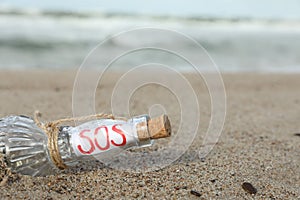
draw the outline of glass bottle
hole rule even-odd
[[[126,121],[122,120],[103,119],[93,120],[74,127],[70,126],[63,126],[59,127],[59,133],[57,143],[60,156],[64,164],[68,167],[73,167],[77,165],[79,161],[90,160],[97,159],[101,161],[120,153],[125,150],[135,147],[145,147],[153,145],[153,139],[156,139],[170,136],[171,132],[170,124],[166,114],[151,120],[147,115],[134,117]],[[0,119],[0,153],[4,154],[5,160],[12,171],[26,175],[37,176],[42,176],[57,173],[59,170],[52,160],[48,146],[48,137],[44,130],[37,126],[33,119],[23,116],[11,116]]]

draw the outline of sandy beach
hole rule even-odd
[[[300,199],[300,138],[298,134],[300,130],[299,120],[300,116],[300,74],[263,74],[238,73],[234,74],[223,74],[227,97],[227,114],[224,128],[218,143],[210,154],[204,160],[200,160],[197,155],[202,142],[201,136],[205,131],[210,118],[209,98],[205,91],[205,87],[195,74],[184,74],[195,90],[200,101],[201,116],[199,134],[187,152],[177,161],[163,169],[145,173],[132,173],[108,168],[100,164],[78,168],[47,177],[33,177],[14,174],[9,177],[7,182],[1,186],[0,195],[1,199],[27,199],[31,198],[46,199],[152,199],[294,199]],[[34,110],[40,110],[43,114],[43,120],[52,120],[72,116],[72,90],[76,71],[51,71],[0,71],[1,117],[20,114],[32,117]],[[131,106],[131,112],[136,115],[143,114],[148,111],[147,107],[159,99],[168,98],[168,95],[158,95],[164,90],[156,85],[137,92]],[[110,99],[103,97],[102,92],[111,91],[120,74],[110,72],[105,78],[97,91],[96,109],[100,112],[110,112]],[[166,107],[175,132],[178,127],[179,117],[176,103],[173,101]],[[244,182],[250,182],[257,190],[257,194],[250,194],[241,187]],[[1,161],[0,176],[0,183],[6,177],[3,161]],[[164,144],[158,142],[158,146]]]

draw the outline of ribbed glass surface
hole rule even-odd
[[[22,116],[11,116],[6,118],[1,119],[0,124],[0,130],[1,134],[0,141],[0,145],[1,150],[4,154],[10,168],[14,171],[22,174],[36,176],[41,176],[49,174],[54,173],[54,167],[48,155],[47,146],[47,137],[43,131],[38,127],[36,125],[32,119]]]

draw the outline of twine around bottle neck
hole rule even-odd
[[[50,157],[53,162],[58,168],[62,170],[67,168],[67,166],[64,162],[60,154],[58,143],[59,130],[59,126],[63,123],[78,121],[84,121],[96,119],[115,119],[115,117],[111,114],[105,114],[103,113],[92,115],[80,117],[68,118],[61,119],[50,122],[43,123],[38,119],[41,117],[41,113],[39,111],[35,111],[34,116],[34,120],[37,126],[43,130],[47,135],[48,139],[47,143],[47,147],[50,155]]]

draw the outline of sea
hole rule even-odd
[[[12,4],[8,2],[0,4],[0,69],[78,69],[90,53],[101,44],[104,51],[99,57],[93,57],[93,67],[105,67],[109,61],[105,58],[117,57],[115,49],[129,49],[133,44],[137,44],[139,40],[151,39],[153,45],[166,42],[171,47],[186,49],[193,58],[202,53],[184,41],[174,39],[166,34],[141,34],[137,37],[126,37],[126,41],[116,38],[118,34],[135,29],[150,28],[170,30],[185,35],[202,46],[221,72],[278,72],[289,73],[300,72],[300,4],[296,3],[290,6],[291,11],[282,9],[276,13],[276,7],[271,9],[272,13],[267,10],[254,11],[250,14],[233,6],[229,11],[221,11],[210,8],[210,13],[204,8],[197,15],[197,9],[189,11],[183,8],[184,12],[179,9],[171,9],[173,13],[167,12],[163,10],[155,11],[139,9],[125,10],[121,4],[119,9],[92,9],[92,5],[87,9],[79,9],[70,2],[72,10],[68,8],[67,2],[61,7],[50,5],[36,6],[31,2],[27,7],[25,2]],[[156,52],[149,51],[144,54],[139,54],[129,57],[114,67],[117,69],[128,68],[144,62],[149,63],[153,57],[153,62],[168,60],[169,65],[179,70],[188,71],[193,69],[188,63],[179,61],[169,56],[165,56]],[[203,62],[201,68],[208,70],[210,66]]]

